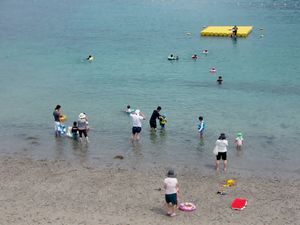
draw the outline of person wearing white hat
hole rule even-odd
[[[78,117],[78,123],[77,121],[78,126],[79,136],[79,140],[82,141],[82,133],[85,137],[87,142],[89,142],[89,141],[87,133],[88,129],[88,124],[87,117],[85,113],[80,113]]]
[[[136,112],[131,113],[130,116],[132,119],[133,126],[132,127],[132,140],[134,141],[138,141],[140,138],[140,133],[142,129],[142,120],[145,120],[146,118],[144,114],[138,109],[134,111]]]

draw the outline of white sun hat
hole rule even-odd
[[[78,117],[80,118],[78,119],[85,119],[86,117],[87,116],[83,113],[80,113]]]

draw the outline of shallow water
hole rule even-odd
[[[197,167],[208,171],[212,170],[213,161],[212,148],[220,132],[225,132],[230,143],[229,152],[230,168],[235,171],[290,174],[297,176],[300,167],[297,160],[300,156],[298,149],[300,96],[299,62],[300,4],[296,1],[224,1],[192,0],[188,2],[180,0],[124,1],[24,1],[13,0],[0,3],[0,43],[1,113],[4,117],[0,123],[2,129],[0,139],[2,153],[21,153],[27,156],[37,158],[64,159],[87,162],[110,163],[115,154],[125,155],[125,164],[137,166],[156,165]],[[81,146],[68,139],[56,140],[53,136],[52,111],[56,104],[61,104],[64,113],[69,116],[69,126],[80,112],[87,112],[91,127],[89,147]],[[142,110],[149,119],[154,108],[161,105],[168,120],[166,132],[152,135],[149,131],[148,120],[144,122],[141,143],[134,145],[129,141],[131,122],[127,115],[120,111],[128,105]],[[254,31],[246,38],[240,38],[235,41],[228,38],[200,37],[199,33],[205,25],[235,25],[254,25]],[[197,139],[197,117],[203,115],[207,125],[204,144]],[[245,142],[244,151],[236,152],[233,144],[235,133],[243,131]],[[172,51],[181,57],[177,62],[169,62],[166,58]],[[83,60],[89,54],[95,55],[95,61],[89,64]],[[223,75],[224,82],[221,87],[216,84],[217,75]],[[209,69],[214,66],[219,70],[216,75],[210,74]],[[196,61],[190,59],[193,53],[202,56]],[[204,48],[210,50],[207,56],[200,54]]]

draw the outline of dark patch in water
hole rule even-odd
[[[36,141],[32,141],[31,144],[34,145],[39,145],[40,143]]]
[[[120,155],[117,155],[113,158],[116,159],[120,159],[120,160],[124,159],[124,156]]]
[[[280,126],[281,128],[285,129],[289,128],[289,126],[283,123],[281,123]]]
[[[39,138],[31,136],[30,136],[26,138],[24,139],[26,140],[38,140]]]

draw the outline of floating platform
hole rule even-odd
[[[221,36],[226,37],[231,36],[233,26],[209,26],[207,27],[201,31],[201,35],[204,36]],[[253,26],[238,26],[237,37],[246,37],[252,32],[253,28]]]

